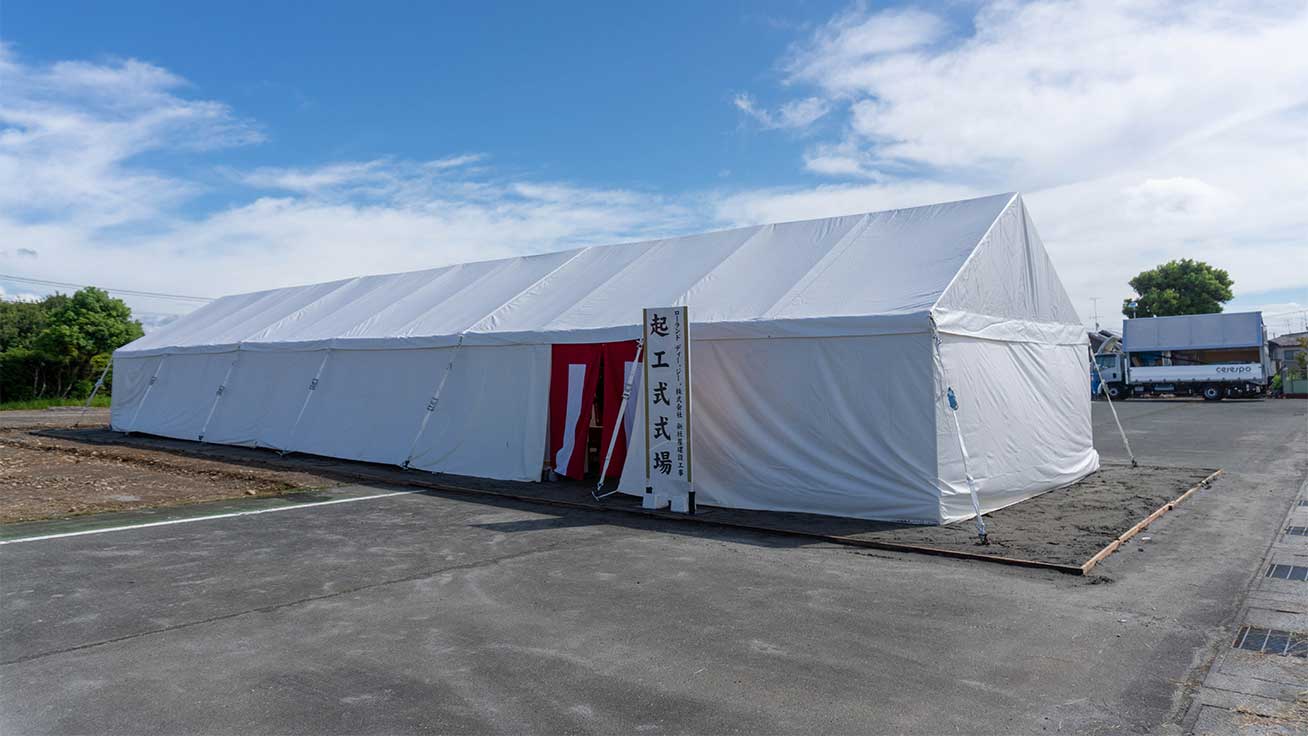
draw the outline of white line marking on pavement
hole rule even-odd
[[[0,540],[0,545],[37,541],[161,526],[180,524],[235,517],[293,510],[376,499],[400,495],[409,495],[423,492],[421,491],[397,491],[385,493],[277,507],[170,520],[45,535],[6,540]]]

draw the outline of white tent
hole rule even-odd
[[[498,479],[539,480],[546,455],[551,346],[637,339],[642,306],[688,305],[691,315],[695,482],[700,503],[936,524],[973,517],[959,440],[960,429],[983,513],[1073,482],[1099,467],[1091,435],[1085,332],[1052,266],[1019,195],[1005,194],[960,202],[459,265],[418,272],[373,276],[224,297],[114,353],[113,428],[218,443],[258,446]],[[636,493],[645,485],[638,431],[619,487]],[[960,408],[951,413],[945,394],[952,385]]]

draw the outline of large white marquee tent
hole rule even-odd
[[[943,524],[974,516],[959,441],[961,434],[983,513],[1076,481],[1099,467],[1092,443],[1084,331],[1018,194],[1004,194],[959,202],[459,265],[223,297],[114,353],[113,429],[226,444],[255,446],[507,480],[540,481],[547,458],[552,348],[635,340],[643,306],[689,305],[691,321],[694,484],[701,504]],[[619,488],[638,493],[645,486],[641,432],[634,432]],[[946,394],[952,386],[960,409],[951,413]]]

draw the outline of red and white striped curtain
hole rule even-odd
[[[604,416],[600,419],[603,426],[600,453],[607,452],[628,371],[635,357],[636,341],[615,343],[573,344],[553,345],[550,392],[550,462],[559,475],[579,480],[584,478],[587,435],[601,370],[604,377]],[[620,477],[625,457],[632,412],[629,406],[608,473],[609,477]]]

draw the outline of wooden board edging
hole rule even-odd
[[[1225,471],[1219,468],[1177,497],[1157,509],[1106,546],[1079,567],[1083,574],[1088,574],[1091,569],[1118,549],[1126,542],[1149,526],[1153,522],[1200,489],[1206,487]]]

